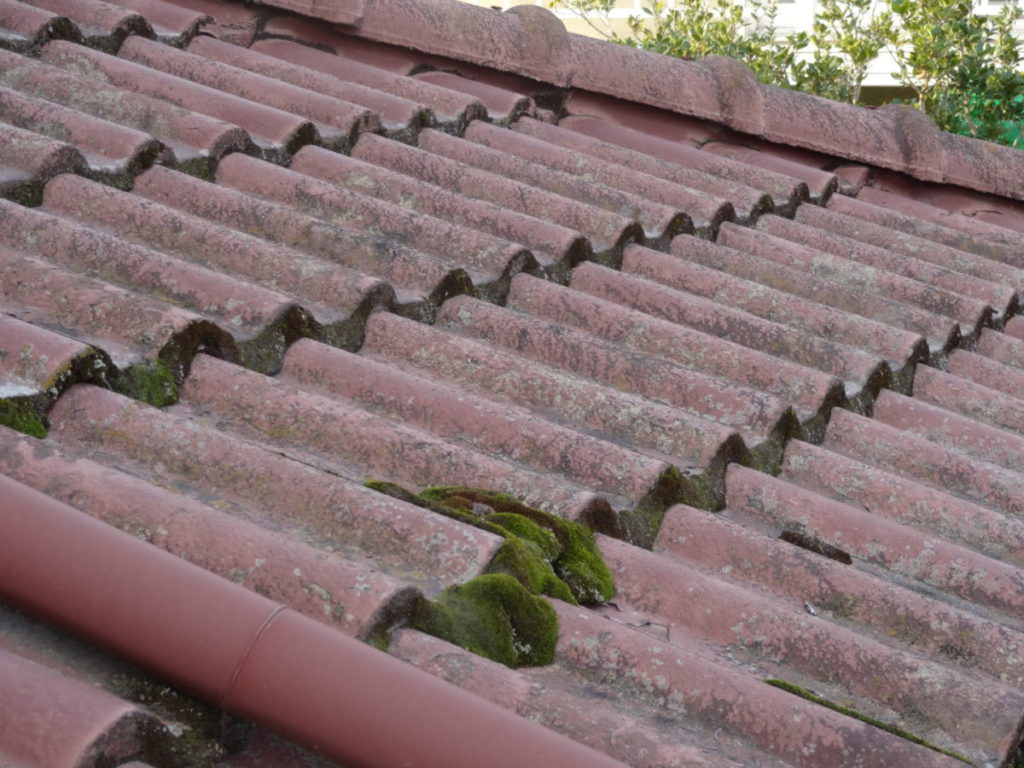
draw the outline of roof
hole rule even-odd
[[[744,65],[724,58],[687,62],[568,34],[550,12],[523,6],[501,13],[446,0],[278,1],[259,6],[218,0],[0,0],[0,675],[0,766],[381,765],[886,766],[1012,765],[1024,719],[1024,320],[1024,154],[943,132],[912,110],[856,108],[758,84]],[[506,579],[524,514],[541,533],[525,550],[544,553],[562,599],[518,595]],[[511,659],[553,654],[548,664],[502,665],[466,639],[481,614],[456,612],[480,587],[509,629]],[[561,560],[589,531],[615,583],[614,598]]]

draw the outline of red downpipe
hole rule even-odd
[[[0,598],[139,665],[195,695],[353,768],[522,768],[526,766],[557,766],[561,768],[623,768],[621,763],[477,697],[270,600],[167,553],[0,474]]]

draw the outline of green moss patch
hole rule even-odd
[[[549,664],[553,661],[558,631],[557,616],[553,608],[542,598],[530,593],[516,578],[505,574],[485,574],[460,585],[451,586],[435,599],[421,601],[413,616],[412,627],[447,640],[477,654],[512,667]]]
[[[24,397],[0,399],[0,423],[24,434],[43,439],[47,434],[47,426],[39,412],[33,398]]]
[[[467,487],[454,486],[429,488],[414,497],[412,502],[502,536],[507,542],[488,568],[490,572],[506,573],[515,577],[528,589],[575,603],[596,604],[610,600],[615,594],[613,579],[599,552],[592,532],[584,526],[528,506],[509,494]]]
[[[970,759],[963,755],[954,751],[945,749],[930,743],[920,737],[894,725],[830,701],[800,686],[778,679],[765,679],[766,683],[817,704],[880,729],[911,742],[956,759],[969,765],[975,765]]]
[[[160,359],[136,364],[122,370],[117,378],[115,389],[122,394],[158,407],[174,404],[178,399],[178,384],[169,365]]]
[[[424,600],[416,613],[415,627],[491,659],[512,666],[551,663],[558,629],[555,611],[538,595],[545,595],[573,604],[596,604],[610,600],[615,594],[614,581],[600,554],[593,533],[584,526],[530,507],[508,494],[466,487],[437,487],[415,494],[396,484],[370,480],[367,487],[501,536],[505,540],[482,576],[444,591],[435,601]]]

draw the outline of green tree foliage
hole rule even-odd
[[[745,61],[762,81],[838,100],[858,104],[869,65],[884,51],[892,52],[899,67],[893,78],[913,95],[913,105],[927,113],[945,130],[1024,148],[1024,73],[1021,66],[1021,47],[1011,28],[1023,15],[1016,2],[1007,3],[996,15],[974,15],[971,0],[820,0],[810,32],[781,35],[776,27],[777,0],[679,0],[670,7],[663,0],[653,0],[641,15],[628,18],[628,35],[617,34],[608,20],[616,0],[551,0],[550,6],[565,9],[586,20],[597,33],[613,41],[691,60],[716,53]]]
[[[1008,4],[995,16],[973,15],[971,0],[930,0],[926,3],[908,0],[893,0],[892,7],[899,21],[899,34],[895,54],[900,69],[896,75],[900,82],[914,91],[916,98],[915,106],[927,112],[943,129],[1024,148],[1021,126],[1024,121],[1024,74],[1021,70],[1020,44],[1013,35],[1012,26],[1022,15],[1016,3]]]

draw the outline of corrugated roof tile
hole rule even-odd
[[[312,121],[316,127],[319,138],[325,145],[340,148],[349,146],[361,131],[379,129],[380,119],[364,107],[321,92],[299,87],[252,71],[227,64],[207,52],[200,54],[185,51],[133,36],[120,47],[119,57],[173,76],[179,80],[199,84],[239,98],[250,104],[258,104]],[[204,99],[208,110],[223,109]],[[173,85],[169,84],[163,87],[173,93]],[[216,40],[206,47],[218,46]]]
[[[239,509],[227,511],[182,494],[83,456],[73,441],[39,444],[0,426],[0,463],[6,475],[208,570],[275,600],[285,601],[296,610],[353,636],[365,638],[409,614],[417,589],[379,570],[362,552],[353,549],[331,552],[296,539],[286,530],[273,530],[241,515],[254,516],[252,511]]]
[[[1019,515],[1024,505],[1024,479],[1017,473],[974,458],[879,422],[838,410],[833,413],[824,443],[830,449],[845,453],[854,458],[943,489],[960,497],[1014,515]]]
[[[168,749],[170,741],[167,729],[153,714],[86,683],[66,677],[0,648],[0,673],[4,680],[0,701],[4,716],[0,722],[0,760],[17,768],[98,768],[105,765],[118,765]]]
[[[352,156],[407,175],[459,194],[464,198],[485,200],[504,209],[561,224],[587,236],[594,252],[603,260],[615,258],[610,253],[620,250],[624,243],[644,236],[639,226],[624,216],[457,161],[423,149],[386,141],[371,134],[365,134],[353,149]]]
[[[814,336],[866,350],[894,363],[893,368],[904,368],[922,355],[921,341],[918,336],[847,311],[843,308],[834,309],[822,300],[828,296],[816,296],[816,300],[805,300],[786,291],[770,288],[761,283],[734,276],[731,270],[720,270],[718,260],[732,256],[732,262],[743,260],[756,264],[755,257],[730,248],[704,242],[694,238],[680,237],[673,242],[671,256],[645,249],[631,247],[623,263],[623,271],[650,278],[783,325],[788,325]]]
[[[578,196],[585,200],[589,197],[597,204],[607,207],[616,205],[611,194],[602,196],[596,191],[603,187],[623,193],[640,202],[633,204],[640,215],[632,212],[633,218],[642,218],[645,207],[656,203],[676,217],[682,212],[699,232],[712,238],[722,221],[734,219],[735,213],[730,202],[649,175],[586,156],[581,153],[553,146],[547,142],[513,131],[505,131],[477,120],[466,131],[465,138],[501,153],[506,159],[514,156],[530,166],[503,159],[500,165],[522,180],[543,180],[551,191]],[[583,185],[541,170],[537,166],[576,178],[576,182],[584,182],[591,192],[583,192]],[[658,225],[665,231],[669,227],[660,220]],[[491,159],[489,164],[493,170],[498,161]]]
[[[296,154],[289,166],[291,170],[391,203],[402,208],[459,224],[529,248],[544,267],[564,271],[589,255],[589,249],[581,234],[563,226],[512,211],[488,202],[474,200],[440,187],[376,165],[315,147],[307,147]]]
[[[765,216],[758,220],[757,229],[724,227],[718,242],[802,270],[852,289],[868,291],[892,300],[913,305],[930,312],[951,317],[960,323],[962,336],[975,336],[991,319],[993,308],[987,301],[993,290],[1000,290],[997,286],[983,285],[969,295],[969,278],[891,255],[885,251],[849,242],[841,243],[827,242],[828,235],[814,228],[798,229],[801,225],[781,217]],[[1009,304],[1012,289],[1004,289]],[[985,299],[976,297],[977,292],[985,294]],[[829,250],[819,250],[822,245],[828,246]],[[808,239],[814,245],[804,245]]]
[[[812,239],[805,230],[801,239],[805,244],[820,243],[819,247],[835,252],[858,253],[862,249],[840,239],[846,238],[868,244],[892,254],[898,254],[904,258],[889,256],[893,271],[902,270],[909,275],[917,274],[919,279],[931,282],[942,287],[942,282],[936,278],[943,273],[921,267],[920,262],[926,262],[957,274],[948,279],[950,288],[988,301],[1001,312],[1012,314],[1014,296],[1024,284],[1024,271],[1006,264],[932,242],[894,233],[890,230],[827,210],[809,206],[797,212],[796,221],[818,229],[817,238]],[[840,237],[831,237],[823,232],[833,233]]]
[[[293,296],[311,313],[322,328],[316,332],[342,346],[356,346],[362,323],[372,309],[388,305],[395,296],[386,283],[330,261],[311,257],[284,247],[148,200],[70,175],[65,175],[47,187],[43,206],[46,210],[116,234],[120,237],[266,288]]]
[[[790,529],[798,534],[824,543],[860,560],[878,565],[899,575],[1010,615],[1018,615],[1024,602],[1021,586],[1024,582],[1024,572],[1013,566],[934,536],[925,537],[910,527],[875,515],[870,510],[824,497],[788,482],[734,465],[728,471],[726,481],[728,509],[780,530]],[[1000,735],[988,735],[996,744],[1011,727],[1005,720]],[[1011,712],[1015,707],[1006,706],[1004,712]],[[1010,717],[1019,718],[1019,710]]]
[[[673,629],[669,650],[695,640],[735,649],[736,655],[753,654],[763,670],[779,669],[817,679],[839,682],[845,693],[857,701],[872,701],[899,711],[914,709],[923,732],[946,732],[958,743],[983,748],[998,741],[1017,724],[1022,694],[1008,686],[978,682],[938,661],[927,659],[812,615],[797,601],[784,601],[696,569],[684,562],[671,560],[616,541],[602,539],[602,548],[616,577],[620,598],[627,604],[669,624]],[[771,515],[774,499],[765,498],[763,515]],[[958,697],[943,697],[940,692],[956,687]]]
[[[257,361],[266,357],[265,347],[285,344],[298,334],[304,334],[311,319],[292,299],[269,289],[237,280],[184,260],[132,244],[65,218],[0,201],[0,214],[4,223],[0,242],[10,248],[33,252],[60,268],[91,275],[127,289],[136,295],[151,296],[158,302],[186,308],[217,323],[225,331],[236,335],[243,358],[250,364],[262,367]]]
[[[531,136],[551,147],[542,154],[537,144],[525,149],[538,149],[537,157],[549,155],[557,146],[583,154],[602,162],[590,172],[588,166],[577,153],[575,169],[596,179],[602,170],[610,174],[609,179],[623,180],[629,170],[651,177],[664,179],[672,184],[706,193],[711,198],[730,202],[740,220],[749,221],[774,206],[767,192],[731,180],[713,162],[701,163],[704,156],[697,150],[688,155],[682,147],[681,160],[690,161],[694,168],[679,164],[662,161],[650,155],[591,139],[578,131],[524,117],[514,123],[514,130]],[[634,188],[642,194],[648,190],[640,176],[635,187],[629,181],[624,188]],[[670,187],[663,187],[663,194],[673,194]],[[559,166],[566,167],[566,160],[559,158]]]
[[[675,323],[679,323],[782,358],[835,376],[845,383],[848,395],[853,396],[862,390],[874,391],[886,381],[890,373],[884,360],[839,342],[830,341],[695,294],[686,289],[685,283],[673,284],[675,273],[663,284],[660,274],[649,280],[644,276],[618,272],[592,264],[585,264],[574,271],[571,287]]]
[[[654,457],[675,462],[691,480],[684,482],[680,495],[694,502],[703,494],[720,492],[719,477],[728,459],[749,460],[749,455],[735,430],[656,401],[616,389],[490,345],[381,312],[368,321],[363,353],[387,359],[391,365],[416,372],[424,370],[476,391],[504,399],[543,414],[555,422],[573,425],[597,436],[614,439]],[[709,477],[702,479],[697,476],[705,469]]]
[[[348,400],[371,412],[413,426],[457,445],[463,444],[538,472],[562,475],[569,480],[612,497],[625,497],[637,506],[649,493],[667,497],[676,492],[668,463],[586,435],[567,426],[557,425],[521,409],[476,395],[445,381],[399,371],[385,362],[336,350],[325,351],[312,341],[291,346],[279,379],[330,398]]]
[[[511,275],[523,270],[535,268],[538,264],[532,253],[521,245],[443,219],[408,211],[398,206],[360,194],[314,178],[236,153],[219,164],[217,179],[220,185],[288,205],[328,221],[421,250],[468,272],[477,284],[493,284],[492,291],[500,294]]]
[[[166,0],[110,0],[115,4],[136,12],[145,17],[151,24],[158,40],[171,45],[182,46],[199,32],[200,28],[212,20],[208,14],[202,11],[188,8],[183,4]]]
[[[48,40],[58,38],[76,40],[80,39],[80,33],[76,25],[65,16],[60,16],[42,8],[38,8],[17,0],[0,0],[0,47],[19,52],[36,51]]]
[[[306,213],[160,167],[156,167],[137,178],[134,191],[147,198],[257,237],[261,237],[364,273],[385,279],[395,287],[407,312],[430,317],[436,303],[451,294],[467,290],[472,286],[469,277],[462,268],[445,264],[438,258],[370,233],[352,231]]]
[[[579,329],[616,343],[636,352],[676,362],[691,369],[727,379],[739,385],[762,391],[796,407],[806,428],[814,431],[823,425],[829,409],[843,401],[844,393],[840,381],[812,369],[796,365],[716,336],[662,320],[608,301],[544,281],[523,277],[514,278],[507,305],[554,322]],[[636,250],[632,249],[627,254],[627,261]]]
[[[745,218],[749,218],[756,203],[744,198],[739,190],[717,189],[715,196],[707,188],[665,179],[593,157],[577,150],[561,147],[547,140],[515,131],[498,131],[482,123],[474,123],[467,132],[467,137],[474,141],[562,171],[682,210],[689,215],[696,228],[712,235],[723,220],[732,220],[736,217],[733,201],[727,194],[731,191]]]
[[[753,447],[769,441],[778,444],[795,425],[788,405],[769,395],[682,367],[669,361],[620,349],[587,333],[548,322],[521,312],[514,312],[466,297],[457,297],[443,304],[437,319],[438,326],[515,351],[527,357],[595,380],[606,386],[638,393],[685,410],[698,417],[718,422],[741,432]],[[528,292],[529,278],[523,277],[509,293],[509,307],[516,309],[518,291]]]
[[[464,94],[480,102],[486,107],[489,117],[500,123],[506,124],[524,115],[534,114],[535,108],[531,99],[518,93],[500,88],[448,72],[432,70],[418,73],[414,76],[416,80],[432,84],[450,91]]]
[[[829,200],[828,209],[878,225],[888,231],[894,230],[960,250],[977,254],[1019,268],[1024,264],[1019,252],[1007,244],[1002,244],[982,235],[975,235],[894,210],[892,206],[873,204],[862,199],[838,195]],[[988,235],[999,229],[989,226]],[[1012,234],[1003,230],[1008,235]]]
[[[367,6],[367,0],[349,0],[326,2],[322,0],[271,0],[267,5],[316,17],[338,24],[358,24],[362,22]]]
[[[832,711],[814,706],[805,700],[765,684],[760,678],[704,658],[685,642],[665,643],[605,617],[585,613],[575,607],[558,605],[559,618],[564,630],[558,656],[562,664],[580,670],[587,679],[608,681],[613,680],[642,702],[653,703],[671,716],[683,712],[710,727],[749,739],[761,750],[794,765],[809,766],[855,761],[864,766],[886,766],[894,759],[903,765],[956,765],[952,759],[929,752]]]
[[[0,123],[0,196],[29,203],[39,201],[43,185],[52,176],[68,171],[84,171],[85,161],[78,149],[71,145],[7,123]],[[0,109],[5,105],[6,88],[0,91]],[[8,120],[6,109],[2,116]]]
[[[413,630],[403,630],[397,633],[389,652],[400,658],[453,682],[479,696],[541,723],[629,764],[643,768],[735,768],[757,758],[761,765],[777,767],[783,765],[737,741],[726,738],[714,739],[711,734],[688,722],[660,722],[652,716],[653,709],[611,698],[597,699],[578,690],[578,683],[571,673],[559,667],[525,670],[512,670],[433,637]]]
[[[317,129],[309,119],[155,70],[143,65],[81,46],[55,41],[45,46],[41,58],[43,62],[84,74],[101,82],[143,95],[164,100],[172,104],[244,128],[265,154],[276,158],[287,156],[305,144],[319,140]],[[350,138],[339,131],[336,137],[340,143]]]
[[[667,511],[654,551],[710,571],[719,577],[762,589],[799,604],[810,603],[818,615],[862,632],[873,632],[877,638],[899,638],[901,645],[940,657],[961,656],[978,669],[1019,686],[1021,678],[1022,637],[1019,628],[1012,628],[968,609],[921,593],[879,574],[854,567],[844,561],[826,557],[780,538],[775,530],[763,531],[736,520],[731,510],[716,515],[680,505]],[[858,475],[845,474],[850,466],[837,454],[795,441],[789,447],[784,471],[789,481],[819,489],[823,480],[832,488],[859,490]],[[871,472],[867,476],[871,482],[880,477]],[[813,461],[804,472],[803,461]],[[880,475],[888,484],[892,475]]]
[[[177,376],[198,348],[204,347],[230,359],[238,359],[239,351],[231,335],[194,312],[145,296],[65,268],[0,247],[0,266],[4,279],[1,284],[6,311],[30,322],[41,323],[106,352],[119,367],[159,359],[167,362]]]
[[[459,134],[470,120],[486,117],[486,108],[477,98],[428,82],[421,78],[406,77],[342,55],[334,55],[287,40],[269,38],[255,42],[249,50],[279,58],[302,67],[330,76],[333,82],[341,81],[357,84],[376,92],[427,105],[434,112],[439,124]],[[286,70],[267,64],[268,70],[285,80],[284,73],[295,70]],[[302,73],[303,82],[309,76]],[[293,76],[300,77],[296,71]]]
[[[953,320],[878,295],[865,292],[810,274],[805,271],[720,244],[680,236],[673,241],[671,255],[724,272],[770,289],[767,296],[776,298],[775,318],[788,322],[799,325],[801,312],[828,319],[846,328],[846,341],[878,352],[898,369],[924,358],[926,353],[917,334],[926,337],[935,351],[947,350],[959,339],[958,326]],[[668,256],[633,249],[624,261],[624,271],[640,274],[670,285],[685,285],[686,270]],[[804,322],[804,328],[813,331],[816,326],[825,336],[839,332]],[[830,311],[830,307],[840,310],[848,316]]]
[[[154,32],[148,20],[142,15],[124,7],[101,0],[23,0],[26,2],[65,17],[76,23],[84,44],[113,53],[127,37],[134,35],[154,36]]]
[[[243,129],[176,106],[165,101],[118,88],[75,71],[69,71],[34,60],[0,51],[0,83],[26,95],[64,106],[83,114],[79,119],[73,114],[63,113],[71,128],[81,119],[85,128],[95,124],[88,115],[153,135],[174,151],[174,161],[187,168],[200,171],[229,151],[244,150],[253,145]]]
[[[638,223],[643,227],[645,238],[664,243],[677,233],[693,231],[693,223],[688,214],[672,207],[598,183],[592,183],[546,165],[500,151],[473,140],[477,134],[470,133],[474,125],[484,125],[475,120],[467,131],[468,141],[436,132],[424,132],[419,143],[421,148],[448,158],[585,204],[604,209]]]
[[[86,386],[72,388],[51,410],[52,435],[61,445],[79,451],[86,449],[153,479],[157,479],[248,510],[266,524],[299,528],[320,547],[357,548],[380,568],[397,572],[406,578],[416,577],[433,588],[477,575],[497,549],[497,537],[362,487],[365,472],[348,467],[347,480],[336,471],[324,471],[299,458],[292,458],[204,423],[202,413],[215,413],[216,396],[229,393],[224,386],[244,386],[244,382],[227,383],[247,371],[202,357],[196,360],[182,396],[193,406],[165,412],[98,388]],[[360,421],[355,411],[347,414],[352,425]],[[274,382],[265,378],[263,397]],[[379,451],[381,460],[398,461]]]
[[[925,117],[903,110],[862,110],[758,85],[745,64],[719,58],[687,63],[569,35],[549,11],[530,6],[502,14],[445,0],[301,5],[307,14],[347,13],[345,26],[215,0],[125,0],[76,6],[91,44],[120,54],[47,38],[78,33],[74,23],[11,0],[0,0],[0,116],[40,153],[8,152],[6,174],[30,196],[0,203],[0,421],[31,434],[0,428],[0,481],[43,527],[13,531],[44,547],[46,531],[76,530],[113,559],[246,602],[227,644],[197,660],[163,635],[126,642],[122,625],[139,623],[123,580],[91,593],[112,619],[100,625],[46,591],[55,571],[108,578],[69,552],[56,563],[25,561],[27,606],[82,629],[178,684],[345,761],[356,752],[344,732],[322,733],[302,708],[257,694],[269,684],[333,713],[341,700],[322,670],[349,635],[381,645],[441,591],[492,569],[501,538],[361,485],[370,477],[418,490],[441,483],[489,486],[624,540],[599,538],[620,589],[613,601],[584,608],[555,603],[561,634],[553,665],[511,671],[409,628],[392,638],[391,653],[476,693],[458,727],[476,734],[478,721],[511,733],[533,718],[610,756],[603,757],[531,729],[515,746],[546,744],[567,761],[623,760],[633,765],[951,765],[955,755],[992,766],[1015,760],[1024,708],[1022,472],[1024,320],[1016,316],[1023,219],[1009,184],[1017,159],[939,134]],[[315,760],[255,731],[223,765]],[[86,526],[21,481],[181,557],[176,559],[108,529]],[[223,687],[244,643],[255,643],[234,690]],[[118,38],[137,17],[157,39]],[[210,580],[184,557],[247,588]],[[199,604],[195,633],[216,631]],[[352,691],[360,713],[375,682]],[[399,744],[389,727],[373,756]],[[359,645],[367,664],[391,660]],[[209,735],[221,756],[229,735]]]
[[[131,177],[152,163],[164,150],[163,145],[155,138],[143,132],[57,104],[0,86],[0,117],[19,127],[56,140],[71,143],[85,162],[65,158],[63,164],[51,161],[33,175],[43,183],[57,172],[87,173],[95,178],[107,178],[115,183]],[[7,147],[14,147],[14,141],[8,140]]]
[[[655,136],[599,118],[571,115],[559,121],[559,127],[591,137],[598,142],[586,142],[584,150],[609,160],[644,170],[648,173],[674,179],[681,166],[724,179],[733,179],[753,189],[762,190],[771,196],[774,208],[777,212],[789,212],[809,194],[805,183],[789,177]],[[524,121],[518,129],[527,130],[534,126]],[[570,142],[566,134],[561,132],[558,139]]]
[[[294,92],[296,98],[308,99],[309,108],[317,111],[321,119],[341,127],[348,120],[367,126],[373,124],[369,115],[359,115],[356,104],[377,115],[388,132],[400,137],[412,137],[421,126],[434,124],[434,118],[428,107],[421,102],[415,101],[352,82],[348,82],[301,66],[295,65],[275,56],[222,42],[207,36],[202,36],[193,40],[187,50],[203,60],[215,60],[251,72],[258,72],[264,78],[262,82],[252,79],[252,85],[258,87],[269,78],[277,79],[324,97],[319,103],[308,95]],[[196,68],[197,60],[189,60],[189,69]],[[260,89],[261,100],[267,101],[265,90]],[[235,87],[245,90],[241,81]]]

